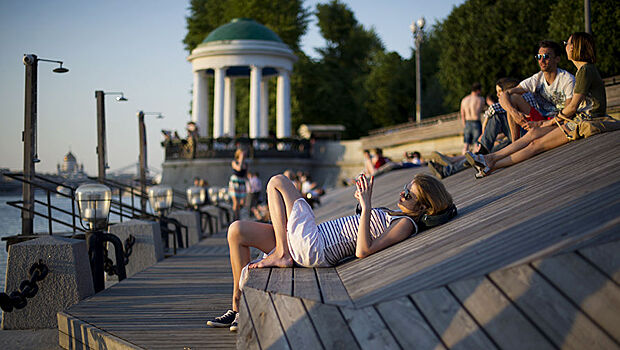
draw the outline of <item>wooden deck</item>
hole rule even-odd
[[[459,216],[449,223],[418,235],[365,259],[349,261],[334,268],[320,269],[277,269],[253,270],[244,292],[238,348],[352,348],[373,349],[488,348],[527,349],[531,348],[620,349],[620,257],[617,253],[620,246],[620,133],[608,133],[566,145],[480,180],[475,180],[471,169],[444,180],[459,209]],[[393,206],[397,191],[417,172],[427,169],[394,171],[377,178],[373,206]],[[315,212],[319,222],[350,213],[354,211],[353,188],[334,191]]]
[[[228,349],[235,348],[236,335],[227,329],[207,328],[204,321],[209,317],[218,316],[231,306],[232,276],[225,234],[220,233],[210,237],[170,258],[166,259],[147,269],[73,306],[59,314],[59,335],[60,343],[64,348],[105,349]]]

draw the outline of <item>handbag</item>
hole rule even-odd
[[[586,138],[596,134],[611,131],[620,130],[620,121],[616,120],[609,116],[597,117],[593,117],[585,112],[578,112],[573,119],[568,118],[559,114],[557,114],[554,120],[570,141],[582,138]],[[563,123],[559,123],[561,119]]]

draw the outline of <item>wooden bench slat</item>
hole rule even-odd
[[[259,290],[265,290],[270,276],[271,269],[267,268],[260,268],[256,269],[249,269],[249,277],[245,287],[253,288]]]
[[[554,349],[554,347],[501,292],[485,277],[477,277],[450,284],[449,288],[479,324],[484,328],[486,332],[501,349]]]
[[[281,323],[283,327],[290,345],[291,349],[318,349],[323,348],[317,334],[301,300],[290,296],[279,294],[272,294],[272,299]]]
[[[411,295],[412,300],[414,301],[435,331],[439,335],[446,346],[451,349],[494,349],[496,347],[466,311],[449,292],[446,288],[440,288],[419,292]]]
[[[323,304],[312,300],[305,299],[302,300],[318,334],[322,343],[326,349],[359,349],[357,343],[346,322],[339,310],[337,306]]]
[[[574,349],[590,349],[594,348],[605,349],[617,348],[617,344],[603,332],[580,311],[576,308],[561,294],[528,265],[521,265],[516,267],[493,272],[489,276],[504,292],[539,328],[558,347]]]
[[[261,349],[290,349],[289,345],[277,315],[276,310],[268,293],[251,288],[244,288],[243,293],[245,297],[246,301],[249,306],[249,314],[252,320]]]
[[[314,269],[308,268],[293,268],[293,292],[296,297],[308,299],[317,301],[321,302],[321,297],[316,274]]]
[[[398,343],[394,338],[377,312],[373,307],[368,307],[356,309],[345,307],[339,307],[358,343],[362,349],[401,349]]]
[[[268,284],[265,290],[269,292],[279,293],[281,294],[292,295],[293,289],[293,268],[271,268],[271,272]]]
[[[258,339],[254,328],[251,319],[249,309],[247,304],[245,295],[242,294],[240,300],[239,321],[238,319],[239,326],[236,345],[237,349],[260,350],[260,346],[258,343]]]
[[[577,305],[579,305],[580,309],[611,335],[616,341],[620,341],[620,287],[597,270],[576,254],[569,253],[531,263],[537,270],[549,280]]]
[[[425,320],[409,299],[405,296],[394,300],[377,304],[376,308],[398,342],[404,349],[445,349],[445,347],[437,337]]]
[[[324,303],[345,306],[351,306],[353,305],[349,296],[338,274],[334,268],[315,268],[317,275],[320,289],[323,300]]]
[[[581,249],[579,252],[591,262],[603,271],[615,281],[615,283],[620,284],[620,253],[620,240],[616,240],[605,244],[593,246]]]

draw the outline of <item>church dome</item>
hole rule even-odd
[[[245,18],[235,18],[230,22],[219,27],[212,31],[204,40],[202,44],[218,41],[243,40],[255,40],[270,41],[282,43],[282,41],[277,34],[265,26],[251,19]]]
[[[64,157],[64,162],[69,162],[76,163],[76,159],[74,155],[69,151]]]

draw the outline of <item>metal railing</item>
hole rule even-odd
[[[289,138],[278,139],[272,138],[237,138],[223,137],[221,138],[190,138],[183,140],[171,140],[162,142],[162,145],[165,149],[165,159],[169,160],[203,158],[232,158],[236,149],[240,147],[247,150],[248,154],[248,158],[311,158],[310,147],[311,145],[310,140],[305,139]]]

